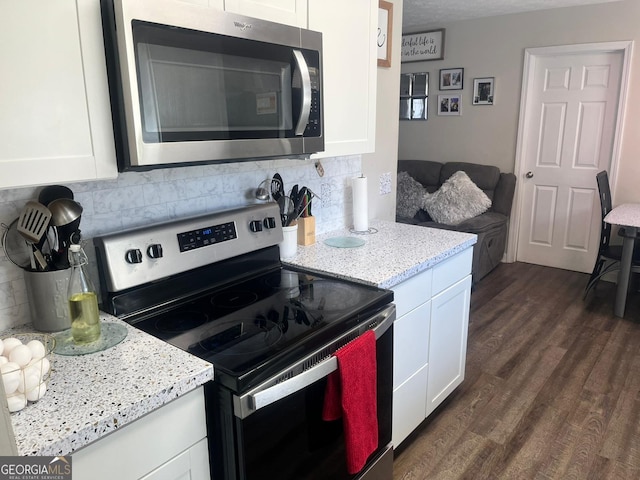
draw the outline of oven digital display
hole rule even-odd
[[[177,235],[180,251],[183,252],[192,250],[214,244],[230,240],[237,238],[237,234],[234,222],[230,222],[222,224],[180,233]]]

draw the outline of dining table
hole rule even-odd
[[[619,271],[616,291],[616,295],[614,307],[614,314],[619,317],[623,317],[625,310],[632,265],[633,255],[635,243],[640,227],[640,203],[625,203],[614,207],[604,218],[604,222],[624,228],[622,256],[621,257],[621,267]]]

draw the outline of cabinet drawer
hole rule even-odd
[[[471,273],[473,253],[473,247],[470,247],[444,261],[433,268],[433,286],[432,288],[434,296],[462,279]]]
[[[393,396],[392,423],[392,442],[395,449],[425,418],[427,382],[428,378],[428,366],[425,366],[398,388],[394,390]]]
[[[432,294],[432,270],[430,269],[413,276],[393,288],[394,294],[394,301],[397,309],[396,313],[398,319],[410,311],[429,300]]]
[[[426,302],[394,322],[394,351],[393,374],[393,388],[397,387],[403,383],[418,370],[428,363],[429,353],[429,335],[431,308],[431,302]]]

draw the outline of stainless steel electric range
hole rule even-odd
[[[391,423],[393,323],[395,316],[392,292],[281,266],[278,244],[283,240],[278,205],[266,203],[163,223],[95,238],[102,297],[102,308],[146,332],[214,364],[214,381],[205,386],[208,436],[212,477],[218,479],[390,479],[392,475]],[[347,473],[345,463],[345,443],[341,421],[325,422],[320,418],[327,376],[338,367],[334,352],[369,329],[376,335],[377,405],[378,447],[362,470],[353,476]]]

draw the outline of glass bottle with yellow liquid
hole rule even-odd
[[[72,244],[69,248],[69,258],[72,269],[68,289],[69,309],[71,320],[71,331],[74,343],[79,344],[86,344],[91,343],[99,339],[100,335],[100,323],[98,305],[96,292],[85,269],[88,262],[86,255],[80,245]]]

